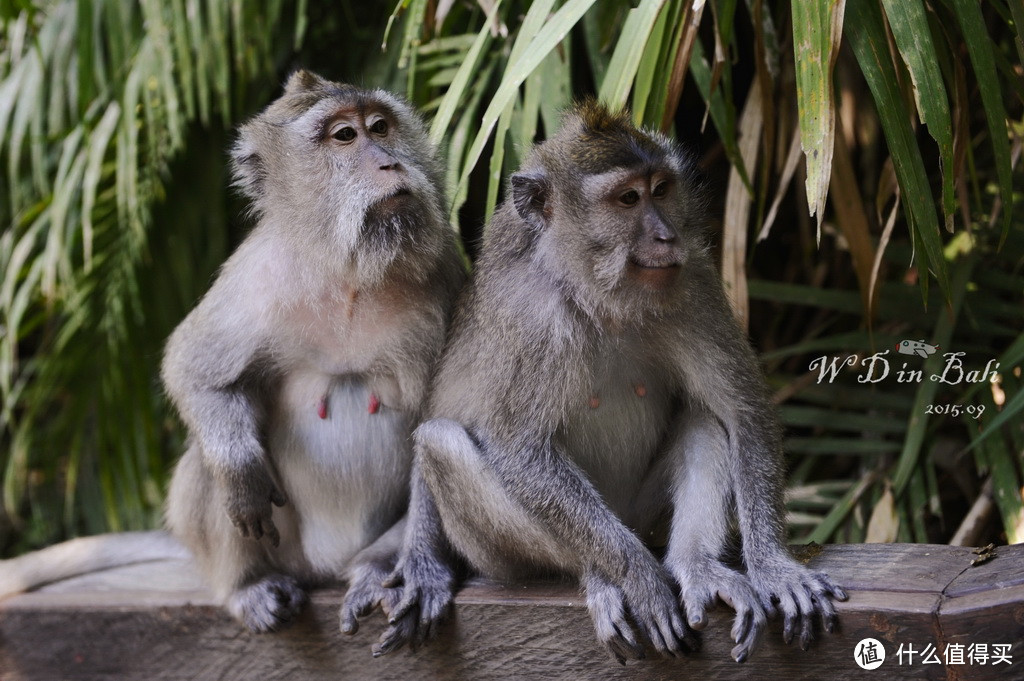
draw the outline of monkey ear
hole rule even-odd
[[[231,163],[234,180],[233,184],[247,197],[254,200],[259,199],[263,193],[263,184],[265,176],[264,162],[259,153],[254,139],[255,133],[250,124],[241,127],[239,137],[231,149]]]
[[[311,91],[321,87],[326,81],[316,74],[310,71],[304,69],[300,69],[292,74],[289,78],[284,89],[286,94],[293,94],[298,92]]]
[[[550,213],[548,203],[550,187],[546,174],[542,171],[514,173],[511,177],[512,199],[516,209],[521,218],[529,224],[537,228],[542,228],[546,223]]]

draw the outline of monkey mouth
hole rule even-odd
[[[648,288],[661,291],[671,287],[675,282],[681,269],[681,265],[678,261],[658,262],[640,262],[634,259],[630,259],[627,265],[627,277]]]
[[[399,208],[404,203],[414,197],[412,190],[407,187],[403,186],[395,189],[395,190],[381,198],[371,204],[370,209],[389,211],[393,211]]]
[[[388,198],[392,198],[406,196],[412,196],[412,192],[409,188],[405,187],[401,187],[394,191]]]

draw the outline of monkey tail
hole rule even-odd
[[[68,578],[88,573],[136,563],[170,559],[188,559],[192,556],[185,547],[165,531],[153,531],[112,533],[74,539],[11,559],[0,561],[0,599]]]

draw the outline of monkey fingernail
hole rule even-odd
[[[368,407],[368,413],[372,415],[378,413],[381,403],[379,399],[376,394],[371,393],[369,400]]]
[[[634,389],[635,394],[639,397],[645,397],[647,393],[646,388],[644,384],[640,383],[635,386]]]
[[[600,405],[600,399],[596,396],[591,396],[588,402],[590,409],[597,409]]]

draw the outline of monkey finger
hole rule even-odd
[[[672,632],[674,636],[680,644],[680,651],[684,654],[694,650],[694,644],[699,645],[699,640],[694,632],[687,626],[680,613],[673,613],[671,617],[671,622]]]
[[[631,640],[633,635],[628,639],[620,635],[618,635],[604,641],[606,646],[620,663],[624,665],[626,659],[631,659],[640,660],[645,658],[645,652],[642,645],[638,644],[635,640]]]
[[[781,603],[781,598],[774,592],[770,590],[766,590],[757,594],[758,600],[761,606],[769,616],[774,616],[778,611],[782,610]]]
[[[450,597],[439,597],[435,595],[426,595],[421,599],[420,610],[420,622],[421,626],[425,625],[432,626],[434,622],[440,621],[446,616],[450,607]]]
[[[401,568],[397,568],[381,581],[381,586],[388,588],[393,588],[401,586],[404,584],[404,573]]]
[[[280,544],[280,534],[272,520],[268,519],[265,521],[266,527],[266,534],[274,548],[278,548]]]
[[[271,490],[270,500],[275,506],[282,507],[288,503],[288,496],[276,486],[273,486]]]
[[[371,649],[373,658],[378,658],[402,647],[408,639],[407,627],[402,626],[402,623],[397,623],[388,626],[381,636],[377,643],[374,644]]]
[[[630,654],[626,656],[635,659],[644,659],[646,655],[643,644],[638,639],[631,626],[623,620],[612,624],[615,634],[613,638],[621,642],[624,647]]]
[[[251,530],[253,538],[258,541],[264,536],[263,528],[259,520],[255,520],[252,524]]]
[[[675,657],[671,650],[672,643],[669,642],[674,640],[674,636],[666,637],[665,633],[661,630],[661,622],[652,622],[643,627],[644,632],[652,647],[663,657],[670,656]]]
[[[406,616],[414,606],[418,606],[419,602],[419,589],[412,587],[407,587],[402,598],[395,607],[394,611],[390,615],[388,620],[389,624],[394,624]]]
[[[812,597],[817,606],[823,630],[830,634],[834,632],[838,619],[836,611],[833,604],[826,594],[822,594]]]
[[[795,602],[789,593],[785,593],[780,596],[779,607],[784,620],[783,633],[783,639],[786,644],[792,643],[795,634],[799,616],[799,610]]]
[[[801,615],[801,627],[800,646],[803,651],[807,651],[813,638],[813,618],[810,612]]]
[[[800,611],[800,625],[801,629],[800,638],[800,646],[803,651],[807,650],[813,637],[813,617],[815,609],[810,594],[805,587],[799,586],[792,590]]]
[[[734,642],[739,643],[748,637],[753,622],[753,615],[750,609],[746,608],[740,608],[736,613],[730,635]]]
[[[685,600],[683,604],[689,626],[693,629],[699,631],[705,628],[707,624],[707,618],[705,608],[703,604],[695,601],[695,598],[690,600]]]
[[[649,633],[654,635],[650,637],[655,649],[663,656],[678,657],[684,654],[683,645],[676,633],[677,624],[681,624],[673,606],[670,610],[664,611],[656,616],[653,623],[647,627]],[[658,644],[659,638],[661,642],[660,648]]]
[[[350,608],[343,606],[341,613],[341,622],[340,629],[343,634],[352,635],[358,632],[359,626],[357,617],[354,611]]]
[[[815,576],[817,580],[825,592],[840,601],[844,601],[848,600],[848,594],[824,573],[816,573]]]

